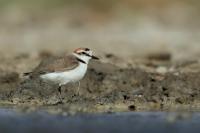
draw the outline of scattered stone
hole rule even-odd
[[[4,73],[0,75],[0,83],[8,83],[17,82],[19,79],[19,74],[15,72],[10,72],[8,73]]]
[[[162,74],[168,73],[167,72],[167,68],[163,66],[159,66],[158,68],[157,66],[156,72]]]
[[[114,57],[114,55],[110,53],[105,55],[106,58],[110,58]]]
[[[147,57],[147,59],[151,60],[164,61],[170,61],[172,57],[171,53],[165,52],[161,53],[159,53],[149,54]]]
[[[128,109],[131,111],[135,111],[136,110],[136,106],[135,105],[132,105],[128,106]]]

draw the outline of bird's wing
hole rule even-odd
[[[74,56],[70,55],[69,56],[61,57],[56,57],[47,59],[42,61],[38,66],[38,67],[35,68],[31,74],[33,76],[37,76],[48,73],[55,72],[60,72],[73,69],[77,67],[79,64],[78,60]]]

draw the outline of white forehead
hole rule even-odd
[[[75,50],[74,53],[78,53],[85,52],[89,54],[92,54],[92,51],[90,49],[86,48],[79,48]]]

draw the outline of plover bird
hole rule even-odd
[[[78,82],[80,87],[80,81],[84,76],[86,73],[88,66],[89,60],[92,59],[96,59],[98,60],[99,58],[93,55],[93,53],[90,49],[86,48],[79,48],[75,50],[74,51],[72,54],[63,56],[64,57],[56,57],[47,59],[42,61],[32,72],[24,73],[25,76],[29,76],[31,78],[36,78],[38,77],[44,80],[47,80],[55,83],[59,85],[58,90],[60,93],[61,95],[61,89],[62,85],[66,85],[66,84],[74,82]],[[78,86],[78,90],[79,92],[79,88]]]

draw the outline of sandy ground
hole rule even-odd
[[[33,58],[28,55],[22,55],[15,57],[7,58],[9,57],[2,57],[1,70],[2,68],[0,79],[0,91],[1,105],[6,106],[10,105],[16,107],[31,107],[33,110],[39,108],[47,108],[51,111],[59,112],[61,111],[73,113],[82,112],[110,112],[133,111],[148,111],[152,110],[156,111],[176,111],[181,110],[194,111],[199,109],[199,100],[200,94],[199,87],[200,83],[199,70],[199,61],[188,61],[177,63],[172,63],[170,53],[152,54],[131,64],[130,63],[126,64],[126,67],[120,67],[113,64],[121,59],[113,55],[107,55],[100,61],[92,61],[89,66],[90,66],[87,74],[81,82],[81,87],[78,95],[76,92],[78,84],[68,84],[62,88],[62,95],[60,96],[57,90],[57,85],[37,79],[34,80],[23,77],[19,71],[34,67],[39,61],[47,56],[56,56],[46,52],[42,52],[35,58]],[[108,60],[113,63],[104,63],[103,60]]]

